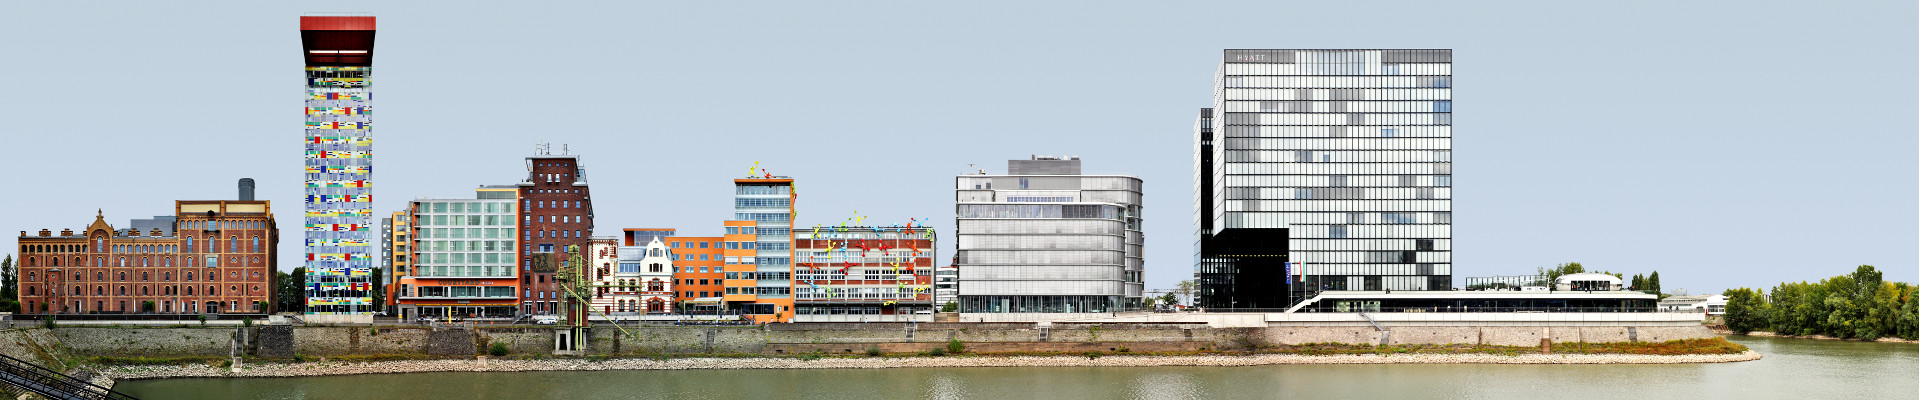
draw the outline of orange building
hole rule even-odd
[[[668,246],[676,270],[673,275],[679,306],[682,313],[696,315],[712,315],[718,313],[722,304],[723,254],[723,245],[720,237],[662,237]]]
[[[790,322],[794,313],[793,284],[793,242],[792,221],[796,214],[793,206],[797,196],[793,188],[794,180],[789,177],[766,175],[735,180],[735,217],[725,223],[729,233],[723,239],[727,243],[726,256],[725,299],[728,309],[738,312],[745,319],[757,322]]]

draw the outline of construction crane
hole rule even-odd
[[[560,306],[561,325],[569,326],[572,331],[571,337],[572,343],[571,349],[578,351],[585,346],[585,330],[591,325],[586,313],[596,313],[610,321],[613,319],[603,312],[592,308],[588,297],[594,289],[615,287],[615,285],[601,285],[586,277],[589,265],[584,259],[578,245],[570,245],[566,247],[568,261],[563,263],[554,276],[564,299]],[[615,323],[614,327],[627,337],[638,338],[637,333]]]

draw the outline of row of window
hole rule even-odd
[[[725,293],[737,295],[741,294],[748,295],[785,295],[790,294],[792,289],[787,287],[725,287]]]
[[[1224,198],[1230,200],[1340,200],[1375,199],[1450,199],[1450,188],[1442,187],[1348,187],[1296,188],[1254,188],[1232,187],[1226,189]],[[1238,210],[1228,209],[1228,211],[1261,211],[1250,208],[1257,205],[1244,205],[1249,208]]]
[[[736,185],[736,195],[786,195],[790,194],[790,186],[786,185]]]
[[[91,267],[154,267],[153,257],[147,257],[129,258],[125,256],[118,257],[117,263],[109,266],[107,257],[95,256]],[[197,256],[182,257],[182,267],[199,267],[203,266],[211,268],[219,266],[219,255],[205,255],[204,258]],[[23,257],[22,266],[27,267],[39,267],[40,258],[32,257]],[[61,267],[61,257],[45,257],[49,267]],[[173,267],[173,257],[161,256],[159,267]],[[85,257],[74,257],[67,266],[85,266]],[[232,264],[238,264],[241,259],[237,256],[229,256],[228,261]],[[251,257],[252,265],[259,265],[259,257]],[[204,259],[203,263],[198,261]]]
[[[1224,67],[1227,77],[1251,75],[1282,75],[1287,76],[1310,75],[1451,75],[1450,64],[1442,62],[1418,63],[1375,64],[1360,62],[1338,63],[1303,63],[1293,64],[1271,63],[1251,63],[1233,62],[1229,59]],[[1372,65],[1378,65],[1377,70],[1373,69]]]
[[[1451,162],[1451,150],[1390,150],[1344,151],[1272,150],[1235,150],[1225,150],[1225,162],[1290,162],[1301,163],[1324,162],[1350,163],[1373,162]]]
[[[155,276],[159,277],[161,281],[172,281],[175,275],[173,271],[162,271],[157,273],[150,271],[144,271],[134,275],[126,271],[120,271],[111,276],[117,277],[117,281],[126,282],[132,277],[138,277],[138,281],[152,281]],[[197,275],[192,271],[185,271],[181,276],[188,282],[195,281],[196,276],[201,277],[208,281],[219,281],[219,272],[209,272]],[[95,271],[94,276],[94,282],[106,282],[109,275],[104,271]],[[27,271],[24,281],[39,281],[38,271]],[[86,282],[84,272],[73,272],[73,282]],[[229,279],[240,279],[241,275],[239,271],[228,271]],[[250,276],[257,279],[262,276],[260,271],[251,271]]]
[[[1328,89],[1337,88],[1451,88],[1451,76],[1311,76],[1296,76],[1230,76],[1225,78],[1223,83],[1226,88],[1304,88],[1315,89],[1324,88]]]
[[[413,234],[416,239],[475,239],[488,238],[511,239],[516,228],[417,228]],[[543,233],[540,237],[546,237]]]
[[[1367,138],[1378,137],[1451,137],[1451,125],[1405,126],[1356,126],[1334,125],[1290,126],[1272,126],[1234,125],[1223,127],[1223,137],[1230,138],[1265,137],[1278,138],[1332,138],[1355,137]]]
[[[1378,100],[1395,101],[1426,101],[1451,100],[1451,90],[1447,88],[1365,88],[1343,89],[1268,89],[1228,88],[1223,90],[1225,98],[1230,101],[1253,100],[1319,100],[1342,101]]]
[[[1232,175],[1255,174],[1288,175],[1324,175],[1331,174],[1354,175],[1377,175],[1386,174],[1407,176],[1418,175],[1451,175],[1452,164],[1448,162],[1393,162],[1389,163],[1333,162],[1300,163],[1292,162],[1252,163],[1248,162],[1229,162],[1224,165],[1224,173]],[[1422,180],[1428,184],[1416,186],[1433,186],[1433,180]]]
[[[1031,218],[1054,219],[1062,218],[1071,219],[1120,219],[1121,209],[1115,206],[1093,205],[1033,205],[963,204],[958,207],[958,218]]]
[[[25,302],[25,310],[37,310],[41,312],[64,313],[84,313],[93,311],[110,312],[136,312],[141,310],[129,307],[129,301],[118,301],[117,309],[109,309],[104,301],[95,301],[92,309],[83,308],[84,302],[75,300],[71,304],[71,308],[65,308],[67,304],[60,304],[54,305],[32,301]],[[161,300],[154,303],[153,312],[162,313],[197,313],[202,312],[201,303],[196,300],[190,300],[180,303],[179,309],[175,310],[175,304],[173,300]],[[257,301],[250,304],[233,301],[228,301],[224,303],[217,301],[206,301],[204,311],[209,312],[231,311],[248,310],[257,312],[262,310],[262,302]],[[140,303],[135,303],[132,307],[144,307]]]
[[[197,286],[167,286],[159,287],[156,294],[150,286],[140,286],[135,290],[123,285],[110,289],[106,286],[96,285],[92,291],[91,296],[146,296],[155,295],[172,296],[176,295],[193,296],[199,295],[212,296],[218,296],[220,291],[218,286],[205,286],[203,290],[196,291]],[[83,286],[77,285],[72,287],[71,291],[63,293],[68,296],[84,296],[88,295]],[[25,294],[29,296],[41,296],[41,291],[39,285],[27,285]],[[45,296],[60,296],[64,294],[55,287],[48,287],[45,292]],[[229,293],[239,292],[239,285],[228,286]],[[251,287],[253,293],[261,293],[261,286],[255,285]]]
[[[1430,113],[1266,113],[1262,114],[1244,113],[1229,113],[1227,123],[1235,125],[1273,125],[1366,126],[1421,125],[1448,126],[1452,124],[1452,117],[1449,106],[1446,111],[1437,111]]]
[[[1374,175],[1280,175],[1263,174],[1259,175],[1226,175],[1224,184],[1228,187],[1407,187],[1451,187],[1451,175],[1404,175],[1396,174]]]

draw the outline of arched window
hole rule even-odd
[[[253,237],[251,252],[260,252],[260,239],[257,235]]]
[[[76,281],[84,281],[83,273],[77,271],[74,273],[74,277],[73,280]]]
[[[53,258],[49,258],[51,266],[56,267],[60,266],[59,262],[59,258],[55,257]]]
[[[170,271],[168,272],[164,272],[163,275],[163,280],[168,281],[172,281],[173,277]]]
[[[151,265],[151,259],[148,257],[142,257],[141,260],[141,267],[150,267]]]
[[[194,295],[194,291],[192,286],[187,286],[185,291],[185,295],[191,296]]]
[[[104,287],[98,286],[96,286],[95,295],[98,296],[103,296],[104,294]]]
[[[122,267],[127,267],[128,265],[127,260],[125,256],[121,256],[120,258],[119,256],[119,266]]]
[[[96,272],[96,281],[104,281],[104,273],[102,272]]]
[[[118,273],[118,280],[121,281],[126,281],[127,279],[127,273],[123,271]]]
[[[33,267],[37,266],[37,258],[28,257],[26,261],[27,261],[27,266],[29,267]]]
[[[141,280],[144,281],[150,281],[150,277],[148,272],[141,272]]]
[[[229,252],[237,252],[239,248],[238,243],[238,236],[229,236],[229,246],[227,247]]]
[[[140,294],[144,296],[149,294],[149,288],[144,286],[142,286],[140,290]]]
[[[194,276],[194,272],[189,271],[185,273],[184,278],[185,281],[193,281],[195,280]]]
[[[119,286],[118,289],[118,295],[123,296],[127,295],[127,290],[125,286]]]
[[[171,262],[172,258],[171,257],[167,257],[162,259],[163,261],[163,267],[171,267]]]
[[[649,281],[648,288],[649,291],[664,291],[663,282],[656,278],[650,282]]]
[[[29,286],[28,295],[37,295],[37,287],[35,286]]]

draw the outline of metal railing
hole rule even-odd
[[[8,384],[49,398],[60,399],[130,399],[137,400],[137,398],[69,376],[45,367],[9,356],[0,353],[0,380]]]

